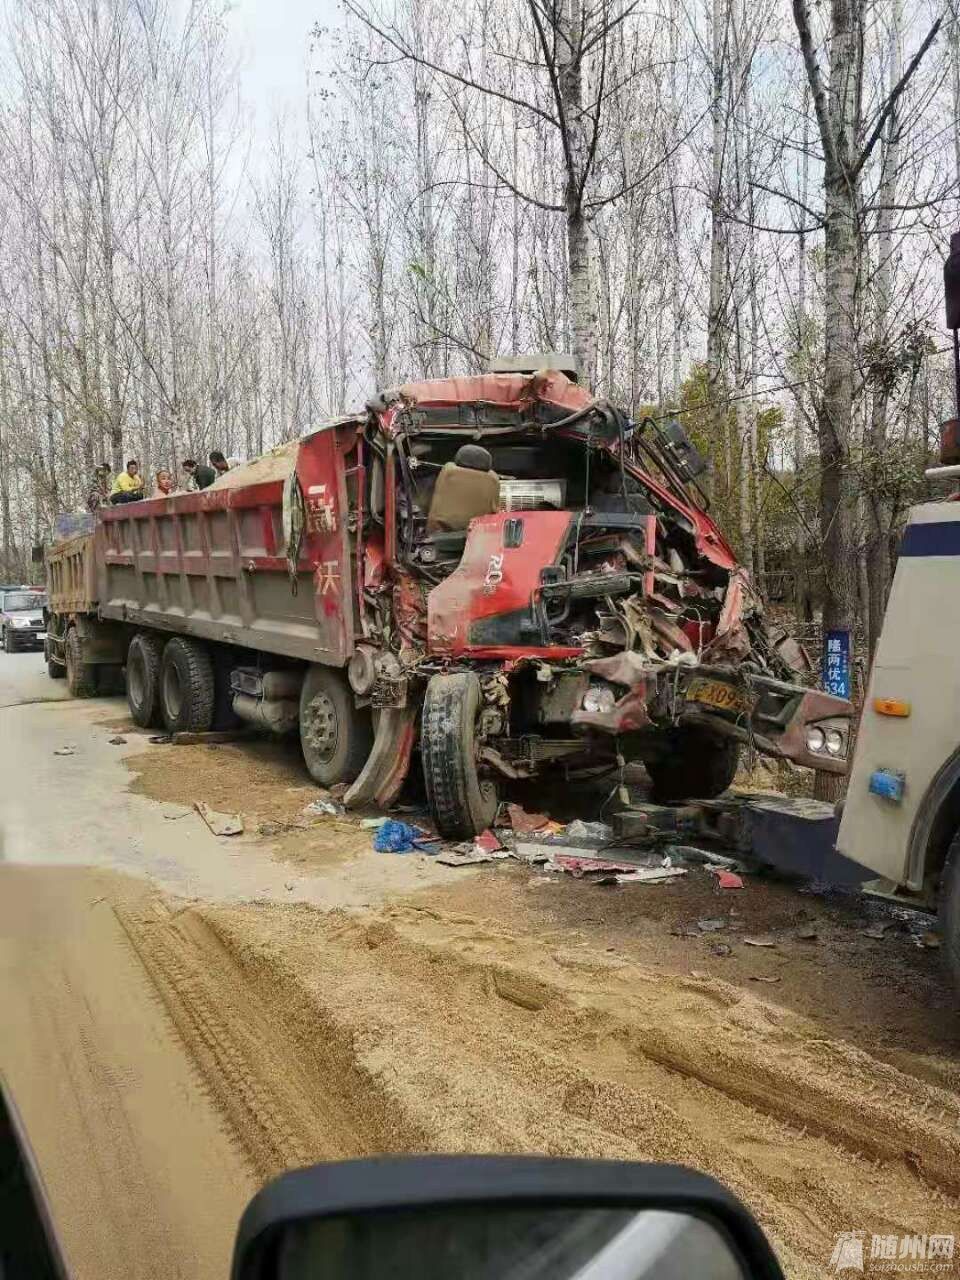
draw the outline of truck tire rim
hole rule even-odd
[[[171,720],[175,720],[179,717],[183,704],[183,689],[179,674],[172,662],[166,669],[163,679],[163,692],[165,708]]]
[[[332,701],[327,694],[321,692],[314,696],[308,705],[305,729],[305,738],[312,751],[322,758],[330,758],[336,749],[338,738],[338,723],[336,710]]]

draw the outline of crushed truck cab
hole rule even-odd
[[[70,579],[86,585],[86,600],[52,592],[50,661],[75,673],[122,661],[134,718],[196,729],[231,715],[278,732],[299,731],[307,765],[317,782],[348,781],[347,804],[390,803],[418,760],[437,827],[445,836],[468,837],[494,820],[502,781],[559,771],[570,778],[642,760],[662,801],[717,795],[732,781],[742,743],[817,769],[844,771],[850,705],[801,683],[808,669],[800,647],[765,626],[761,601],[713,518],[695,480],[703,464],[678,424],[636,423],[555,369],[410,383],[381,394],[359,414],[321,425],[284,450],[226,475],[205,491],[104,509]],[[475,484],[449,468],[465,444],[489,471]],[[489,513],[458,519],[454,493],[470,494]],[[63,578],[53,549],[50,578]],[[433,503],[440,474],[444,501]]]

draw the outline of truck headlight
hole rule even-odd
[[[824,748],[826,740],[823,730],[816,726],[809,726],[807,730],[806,740],[808,749],[813,752],[821,752]]]
[[[594,684],[589,687],[582,699],[582,710],[593,713],[607,712],[613,709],[616,703],[616,695],[611,687],[601,684]]]
[[[835,720],[822,722],[818,724],[809,724],[806,729],[806,744],[809,751],[813,753],[840,758],[846,756],[847,744],[847,729],[840,723]]]
[[[12,626],[17,629],[29,628],[30,622],[27,618],[16,617],[11,620]]]

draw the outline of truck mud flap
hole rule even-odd
[[[415,737],[418,708],[413,706],[380,710],[373,746],[360,774],[344,795],[343,802],[346,808],[356,808],[373,802],[384,809],[395,800],[407,776]]]

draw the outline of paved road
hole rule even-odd
[[[65,701],[69,696],[65,681],[49,679],[42,653],[30,651],[11,654],[0,652],[0,709],[27,702]]]
[[[226,856],[198,830],[186,841],[156,806],[125,793],[126,772],[99,721],[122,709],[101,701],[86,703],[69,699],[63,681],[49,680],[40,654],[0,655],[0,1070],[20,1109],[52,1200],[55,1220],[77,1280],[146,1277],[226,1277],[234,1223],[256,1184],[197,1076],[114,911],[116,902],[148,892],[147,883],[89,867],[153,869],[185,887],[191,883],[190,862]],[[53,754],[64,747],[74,748],[71,757]]]

